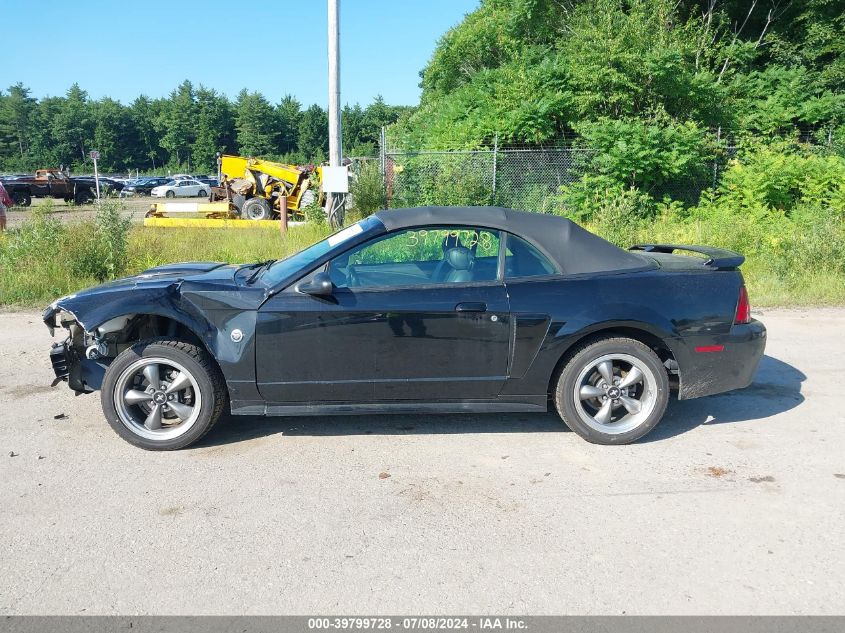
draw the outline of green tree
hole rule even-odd
[[[845,93],[832,91],[824,86],[817,74],[802,66],[788,68],[778,65],[771,65],[760,71],[753,71],[735,77],[730,87],[735,93],[734,103],[737,125],[743,130],[773,134],[788,134],[797,128],[809,128],[845,120]]]
[[[326,111],[318,105],[313,104],[304,111],[301,118],[298,131],[298,150],[305,156],[306,160],[317,162],[324,160],[328,152],[328,120]]]
[[[138,140],[138,157],[139,166],[157,168],[163,164],[164,160],[161,151],[161,135],[157,123],[163,108],[163,100],[151,100],[143,94],[134,100],[128,109]]]
[[[604,118],[596,121],[580,123],[577,128],[586,146],[594,151],[591,160],[592,172],[611,177],[615,182],[649,192],[654,188],[673,180],[696,177],[707,167],[707,161],[712,158],[712,150],[705,130],[692,122],[678,124],[668,120],[647,122],[640,119],[616,119]]]
[[[341,115],[342,143],[344,155],[358,155],[356,149],[366,142],[364,139],[365,133],[364,111],[358,103],[353,106],[346,105],[342,108]]]
[[[249,156],[265,156],[274,152],[276,148],[275,114],[271,105],[264,96],[257,92],[250,92],[244,89],[238,95],[235,104],[235,124],[237,131],[237,143],[241,154]]]
[[[190,150],[195,138],[195,130],[196,110],[195,93],[191,82],[186,80],[175,90],[170,94],[169,98],[165,101],[155,124],[161,135],[159,143],[170,154],[170,163],[176,166],[181,166],[184,161],[188,161],[190,156]]]
[[[8,88],[8,95],[0,95],[0,135],[4,136],[7,144],[17,153],[23,162],[29,149],[32,120],[38,102],[30,96],[30,90],[20,82]]]
[[[302,115],[301,103],[290,94],[286,94],[281,100],[276,109],[276,118],[277,122],[279,150],[283,153],[288,153],[298,151],[298,143],[299,127]]]
[[[61,162],[66,164],[83,163],[87,160],[87,154],[93,138],[93,124],[87,92],[81,89],[75,82],[68,91],[65,98],[61,103],[60,109],[52,121],[52,136],[55,142],[54,151]]]
[[[101,168],[105,171],[120,171],[135,165],[137,161],[138,139],[129,109],[113,99],[105,98],[91,103],[91,117],[94,131],[93,136],[92,148],[100,152],[102,161]]]
[[[226,97],[213,90],[201,86],[196,93],[197,112],[196,129],[196,137],[192,149],[193,162],[199,170],[213,166],[216,171],[216,152],[234,151],[235,143],[234,119],[231,105]]]
[[[55,123],[63,109],[65,100],[63,97],[48,97],[40,100],[33,115],[30,152],[30,161],[29,168],[34,169],[49,166],[58,166],[62,163],[71,164],[68,160],[60,156],[60,146],[52,131],[58,127]]]
[[[746,2],[735,0],[482,0],[479,8],[443,36],[422,75],[422,96],[419,110],[404,118],[393,134],[407,145],[472,147],[488,143],[497,135],[502,142],[544,142],[574,133],[580,122],[607,119],[690,122],[705,128],[747,129],[786,134],[797,127],[830,128],[842,124],[840,97],[843,92],[843,52],[845,48],[845,2],[841,0],[807,0],[803,2]]]

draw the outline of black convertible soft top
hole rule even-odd
[[[523,238],[532,243],[548,256],[563,273],[574,274],[650,268],[655,266],[653,260],[638,254],[623,250],[582,228],[570,220],[559,216],[527,212],[498,207],[435,207],[431,206],[380,211],[375,214],[388,231],[424,225],[452,225],[457,224],[503,230]]]

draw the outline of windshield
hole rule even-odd
[[[311,263],[315,262],[333,248],[371,229],[380,223],[376,217],[369,217],[342,229],[326,238],[287,258],[273,263],[260,278],[263,283],[272,287],[301,270],[307,269]]]

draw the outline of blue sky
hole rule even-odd
[[[75,80],[93,98],[108,96],[127,103],[142,93],[152,97],[165,96],[185,78],[234,97],[242,87],[261,92],[274,103],[289,92],[305,104],[327,104],[326,65],[326,0],[254,0],[248,3],[218,0],[133,0],[0,0],[0,90],[20,80],[38,97],[62,95]],[[343,103],[369,103],[375,95],[381,94],[389,104],[416,105],[419,97],[419,72],[430,58],[439,37],[479,5],[479,0],[341,0],[341,86]],[[9,27],[36,23],[36,28]],[[233,26],[242,25],[237,34]]]

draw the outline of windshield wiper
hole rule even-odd
[[[245,283],[248,285],[255,281],[259,275],[263,272],[263,270],[271,265],[278,260],[274,259],[270,259],[265,261],[249,265],[248,268],[255,268],[254,272],[250,276]]]

